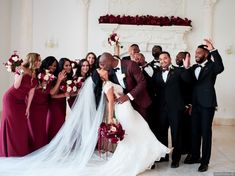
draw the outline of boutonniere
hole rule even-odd
[[[172,66],[171,64],[169,68],[172,70],[174,70],[173,64]]]

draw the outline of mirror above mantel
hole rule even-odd
[[[137,25],[103,24],[99,24],[100,28],[105,32],[105,36],[108,36],[103,41],[103,47],[104,51],[107,51],[113,53],[114,49],[114,46],[110,46],[107,41],[108,37],[112,32],[116,32],[120,38],[119,41],[123,47],[120,51],[121,56],[127,54],[128,48],[131,44],[135,43],[139,45],[141,52],[147,55],[151,55],[151,50],[154,45],[158,45],[162,46],[163,50],[169,52],[173,57],[180,51],[187,51],[187,44],[185,38],[186,33],[193,29],[189,26],[161,26],[141,25]],[[149,56],[145,58],[148,59]]]

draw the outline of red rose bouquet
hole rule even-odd
[[[107,152],[109,149],[109,144],[116,144],[124,139],[125,131],[124,129],[123,131],[122,125],[118,122],[115,124],[108,124],[104,122],[102,122],[99,128],[98,133],[98,149],[100,153],[102,147],[102,145]]]
[[[37,77],[40,85],[41,85],[43,90],[46,90],[48,84],[55,79],[55,76],[48,71],[50,70],[46,70],[42,71],[41,73],[39,73]]]
[[[15,74],[19,74],[23,71],[20,69],[22,62],[23,64],[23,60],[21,59],[20,58],[16,53],[16,52],[15,50],[13,55],[11,55],[11,56],[5,64],[4,62],[5,67],[6,67],[8,72],[17,73]]]
[[[114,45],[119,45],[120,44],[119,41],[119,35],[118,37],[117,33],[113,32],[112,35],[111,33],[108,39],[108,41],[109,45],[113,46]]]
[[[146,15],[138,16],[140,15],[133,16],[125,15],[119,16],[121,15],[114,16],[116,15],[110,15],[106,14],[108,15],[100,16],[99,21],[99,23],[108,23],[115,24],[134,25],[149,25],[166,26],[170,26],[174,25],[181,26],[191,26],[192,21],[187,18],[183,18],[172,16],[171,17],[165,16],[158,16]]]
[[[75,80],[67,80],[67,81],[62,83],[60,87],[60,90],[64,92],[72,93],[76,93],[78,89],[77,86],[77,81]]]
[[[114,124],[108,124],[104,122],[102,122],[99,129],[99,137],[104,138],[105,138],[110,142],[114,144],[116,144],[120,141],[124,139],[125,130],[123,130],[122,125],[120,123]]]

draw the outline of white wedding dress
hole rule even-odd
[[[151,131],[148,125],[141,115],[136,111],[132,107],[129,100],[122,104],[115,104],[115,115],[125,131],[125,135],[123,140],[119,142],[115,151],[111,156],[105,159],[99,156],[95,149],[97,143],[98,133],[98,129],[104,115],[105,109],[105,99],[102,95],[98,109],[96,109],[95,102],[95,98],[93,93],[94,85],[91,78],[88,78],[68,118],[62,128],[50,144],[31,154],[20,158],[0,158],[0,176],[135,176],[144,171],[156,161],[171,151],[168,148],[159,142]],[[107,81],[103,86],[103,92],[107,92],[110,88],[114,87],[114,92],[117,97],[123,92],[122,87],[109,81]]]

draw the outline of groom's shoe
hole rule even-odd
[[[193,158],[192,155],[189,154],[189,156],[188,154],[184,161],[185,164],[193,164],[200,163],[201,162],[201,158],[196,158],[198,159]]]
[[[199,172],[204,172],[208,170],[208,164],[201,164],[198,169]]]
[[[171,166],[171,168],[178,168],[179,166],[179,161],[172,161]]]

